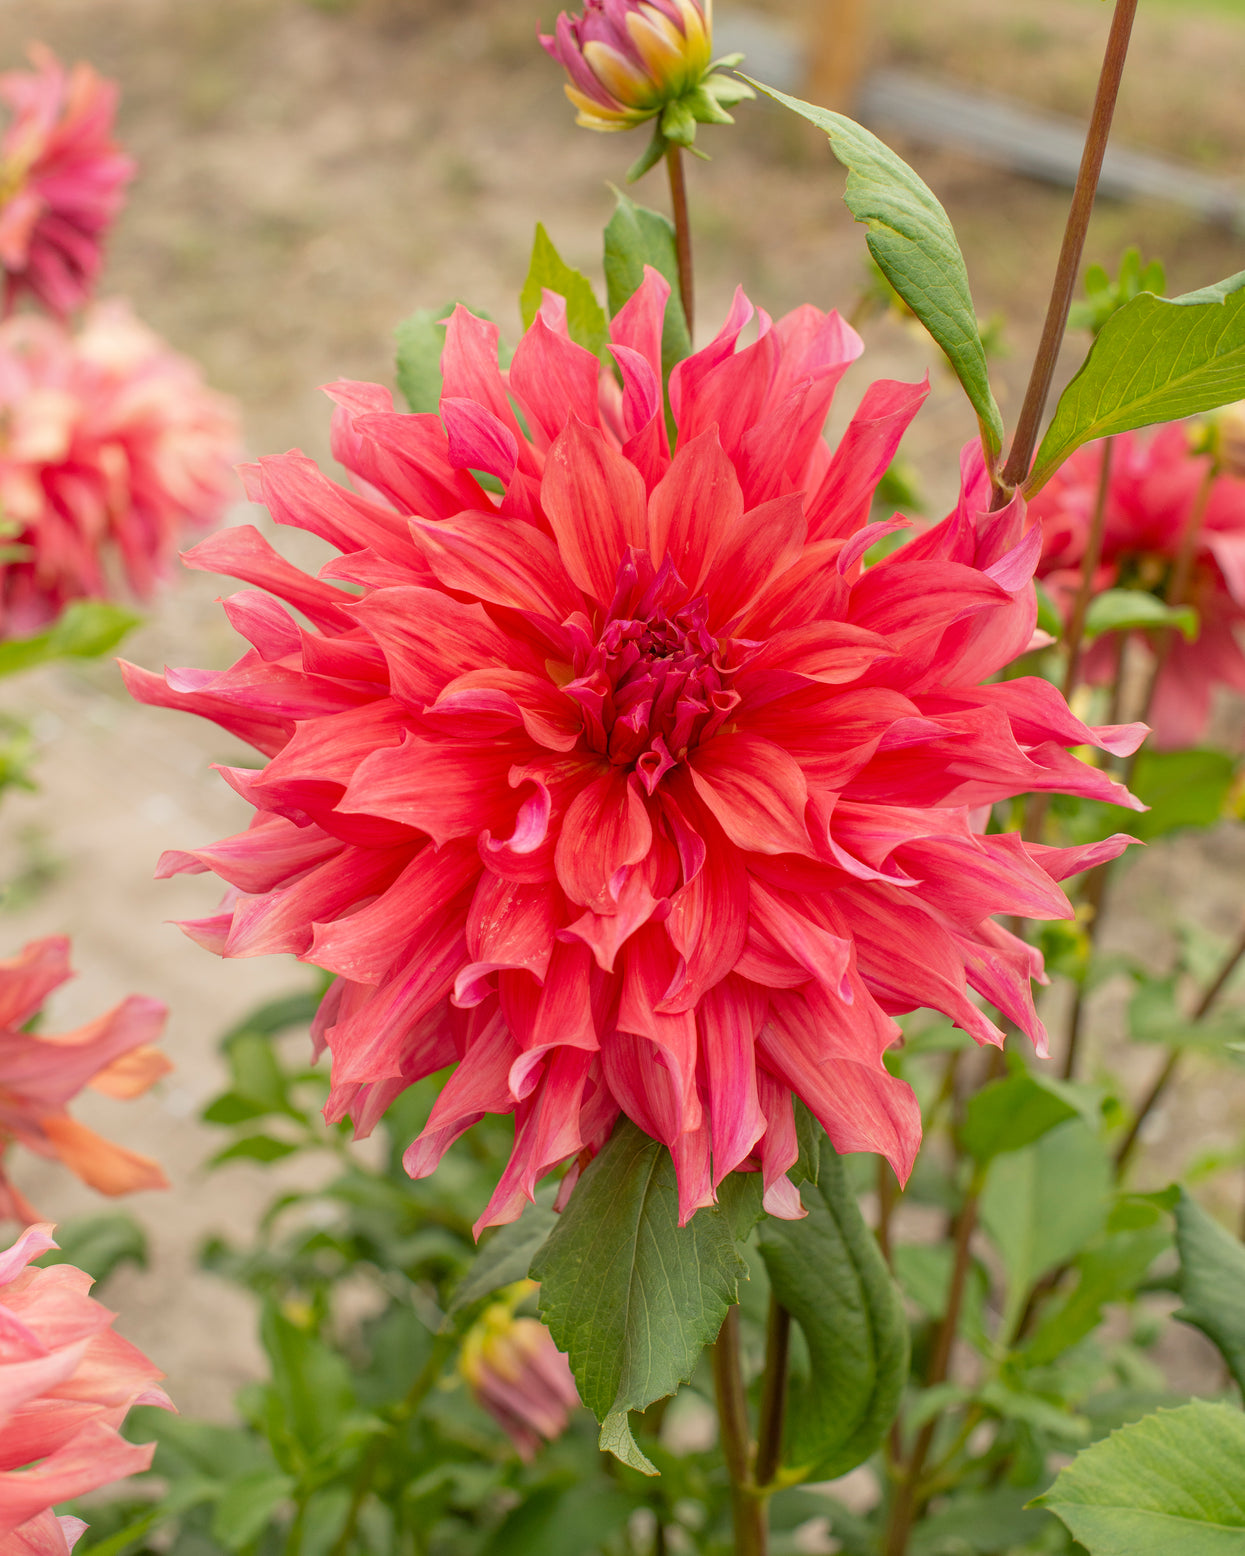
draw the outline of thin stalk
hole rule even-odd
[[[691,236],[682,148],[674,144],[668,144],[666,155],[676,241],[676,249],[680,294],[690,341],[694,330],[694,290]]]
[[[1064,236],[1043,331],[1009,456],[995,498],[995,507],[1004,506],[1014,488],[1028,475],[1062,340],[1096,192],[1136,10],[1138,0],[1117,0],[1098,84],[1098,88]]]
[[[954,1255],[946,1311],[938,1329],[925,1380],[926,1387],[931,1387],[946,1380],[957,1333],[971,1257],[971,1237],[976,1224],[981,1183],[979,1174],[969,1189],[956,1221],[954,1236]],[[913,1525],[921,1509],[921,1478],[940,1418],[937,1414],[921,1428],[906,1465],[902,1467],[889,1515],[883,1549],[886,1556],[905,1556]]]
[[[728,1311],[717,1340],[710,1351],[719,1418],[720,1439],[730,1482],[734,1533],[734,1556],[766,1556],[768,1545],[766,1499],[759,1497],[751,1473],[752,1451],[740,1356],[739,1309],[733,1305]]]
[[[775,1479],[781,1464],[783,1433],[788,1394],[788,1373],[791,1321],[790,1313],[771,1295],[767,1326],[765,1370],[763,1376],[757,1450],[754,1477],[757,1488],[768,1488]]]
[[[1084,927],[1091,952],[1096,944],[1102,919],[1111,863],[1103,863],[1087,873],[1081,902],[1092,910]],[[1087,997],[1084,983],[1079,983],[1076,988],[1070,1013],[1062,1073],[1064,1080],[1075,1079]]]
[[[878,1224],[876,1234],[879,1247],[888,1266],[892,1266],[891,1224],[894,1210],[899,1198],[898,1184],[885,1157],[878,1156],[876,1174],[876,1184],[879,1206]]]
[[[1101,463],[1093,513],[1077,592],[1068,624],[1065,641],[1068,655],[1063,684],[1064,699],[1070,698],[1078,682],[1086,618],[1093,593],[1093,580],[1101,559],[1115,438],[1108,437],[1103,442]]]
[[[1139,1106],[1129,1130],[1116,1153],[1115,1164],[1117,1176],[1122,1176],[1129,1163],[1138,1143],[1142,1127],[1173,1079],[1179,1067],[1183,1050],[1177,1048],[1172,1050],[1146,1096]],[[1210,1012],[1227,983],[1245,957],[1245,928],[1226,957],[1215,977],[1207,988],[1190,1018],[1192,1023],[1198,1023]]]

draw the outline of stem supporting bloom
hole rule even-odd
[[[667,146],[666,159],[670,187],[675,234],[680,296],[685,316],[689,340],[694,334],[694,284],[690,225],[682,147],[672,143]]]
[[[1010,452],[995,499],[995,507],[1004,506],[1014,488],[1028,475],[1062,340],[1099,179],[1138,0],[1117,0],[1098,86],[1096,98],[1062,244],[1043,331]]]
[[[752,1450],[740,1355],[739,1309],[733,1305],[728,1311],[711,1356],[719,1418],[720,1439],[731,1487],[732,1513],[735,1539],[734,1556],[766,1556],[768,1541],[766,1499],[760,1494],[752,1475]]]

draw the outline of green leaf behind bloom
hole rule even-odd
[[[960,1141],[979,1166],[985,1166],[997,1155],[1018,1150],[1033,1143],[1049,1130],[1075,1116],[1078,1110],[1074,1102],[1029,1074],[1021,1072],[986,1085],[969,1099]]]
[[[544,288],[564,297],[567,305],[567,324],[571,339],[600,358],[608,340],[608,329],[605,314],[587,278],[562,260],[542,224],[537,223],[529,271],[520,296],[520,306],[525,330],[531,326],[540,308]]]
[[[1125,589],[1108,589],[1094,597],[1087,612],[1084,627],[1085,640],[1091,641],[1107,632],[1166,627],[1177,628],[1189,642],[1198,637],[1199,619],[1197,611],[1191,606],[1172,607],[1145,591]]]
[[[887,279],[945,353],[977,414],[982,440],[992,464],[1002,448],[1003,422],[989,385],[987,364],[962,254],[946,211],[916,172],[879,139],[847,117],[807,103],[754,81],[753,86],[826,132],[835,158],[849,171],[844,201],[857,221],[868,225],[867,246]]]
[[[0,678],[48,662],[69,658],[94,658],[108,653],[141,621],[140,617],[110,602],[94,600],[81,600],[70,604],[51,628],[25,639],[11,639],[0,643]]]
[[[615,316],[642,283],[644,265],[650,265],[666,278],[671,287],[671,295],[667,304],[662,343],[663,376],[666,380],[675,364],[691,353],[691,343],[679,294],[677,258],[674,228],[667,218],[659,213],[638,205],[620,191],[616,191],[617,206],[604,232],[604,266],[610,316]]]
[[[1182,1189],[1175,1211],[1180,1265],[1179,1289],[1184,1305],[1175,1316],[1202,1331],[1221,1352],[1238,1385],[1245,1393],[1245,1250]]]

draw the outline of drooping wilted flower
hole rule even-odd
[[[516,1304],[537,1287],[533,1281],[522,1281],[498,1296],[466,1334],[457,1364],[475,1399],[502,1427],[523,1459],[531,1459],[544,1441],[552,1441],[565,1430],[570,1413],[580,1402],[567,1358],[558,1350],[546,1326],[535,1318],[515,1316]]]
[[[1127,586],[1166,595],[1191,522],[1196,525],[1190,578],[1179,603],[1196,607],[1199,631],[1191,642],[1174,630],[1166,643],[1149,715],[1156,749],[1178,749],[1195,744],[1205,731],[1216,685],[1245,695],[1245,471],[1234,473],[1230,464],[1205,490],[1213,454],[1199,451],[1187,427],[1176,423],[1147,436],[1127,432],[1113,439],[1102,550],[1094,591]],[[1096,442],[1077,451],[1033,499],[1029,510],[1041,523],[1042,553],[1037,572],[1058,603],[1069,609],[1077,591],[1097,496],[1104,444]],[[1116,647],[1106,636],[1093,644],[1083,660],[1083,673],[1090,683],[1108,682],[1117,674]],[[1230,441],[1238,435],[1230,417],[1224,432]]]
[[[29,51],[35,70],[0,74],[0,97],[13,115],[0,143],[0,263],[6,275],[6,311],[23,291],[30,293],[51,312],[63,317],[88,302],[102,264],[102,239],[122,203],[135,164],[111,140],[118,90],[83,62],[68,72],[48,49],[36,43]]]
[[[879,1151],[906,1176],[921,1136],[916,1099],[884,1066],[898,1013],[929,1005],[990,1044],[1003,1035],[966,991],[974,988],[1044,1045],[1029,988],[1041,958],[990,916],[1070,917],[1056,880],[1120,851],[1127,838],[1065,851],[978,831],[979,808],[1033,789],[1123,801],[1123,789],[1065,748],[1134,749],[1142,728],[1087,730],[1044,679],[983,682],[1030,643],[1037,613],[1030,580],[1041,542],[1016,503],[992,514],[979,454],[966,462],[963,496],[950,518],[867,570],[864,555],[893,525],[867,525],[872,493],[928,386],[874,383],[833,453],[820,436],[836,385],[862,344],[837,315],[802,307],[738,346],[753,309],[740,293],[719,336],[672,371],[669,392],[679,443],[667,446],[660,344],[669,286],[652,270],[610,330],[622,385],[567,334],[564,304],[550,294],[503,375],[496,328],[459,307],[447,325],[441,415],[398,415],[379,386],[336,384],[335,454],[358,478],[357,494],[336,487],[301,453],[262,460],[249,479],[275,519],[316,532],[343,553],[310,578],[281,558],[253,528],[228,528],[200,544],[187,561],[255,584],[225,605],[254,648],[227,672],[127,670],[137,698],[209,716],[268,756],[267,767],[223,773],[257,812],[249,831],[208,848],[165,855],[159,873],[216,871],[232,888],[220,913],[184,927],[225,957],[291,952],[337,975],[314,1029],[334,1058],[329,1113],[368,1133],[393,1097],[418,1078],[458,1063],[405,1162],[414,1176],[430,1173],[449,1144],[486,1112],[515,1113],[515,1152],[481,1223],[515,1219],[542,1173],[598,1149],[621,1111],[673,1152],[685,1220],[735,1168],[760,1168],[771,1212],[799,1216],[793,1093],[803,1098],[840,1151]]]
[[[151,1044],[160,1037],[168,1010],[159,1001],[132,995],[103,1016],[73,1031],[53,1035],[22,1030],[40,1010],[48,995],[71,977],[68,939],[51,937],[28,944],[17,956],[0,962],[0,1218],[31,1222],[39,1218],[8,1179],[2,1157],[14,1142],[44,1157],[59,1160],[90,1186],[109,1196],[168,1185],[156,1162],[103,1138],[68,1114],[66,1104],[86,1086],[120,1100],[140,1095],[172,1066]]]
[[[109,597],[126,590],[146,599],[164,573],[186,528],[203,528],[219,519],[236,485],[230,469],[239,439],[230,403],[206,388],[194,363],[172,351],[117,302],[93,308],[78,334],[48,319],[19,314],[0,327],[0,637],[28,634],[48,624],[72,599]]]
[[[7,1552],[47,1554],[68,1551],[86,1526],[78,1519],[55,1517],[53,1506],[150,1467],[154,1446],[125,1442],[118,1430],[131,1407],[140,1404],[174,1408],[157,1381],[164,1375],[137,1349],[111,1330],[114,1315],[88,1295],[93,1278],[68,1264],[28,1269],[29,1262],[55,1246],[48,1224],[29,1227],[13,1246],[0,1254],[0,1548]]]
[[[541,35],[542,46],[569,74],[565,93],[577,110],[578,124],[602,132],[627,130],[659,116],[664,137],[684,146],[693,143],[696,123],[733,122],[726,108],[755,94],[744,82],[716,71],[712,57],[712,2],[697,0],[587,0],[581,17],[560,12],[553,35]],[[738,55],[720,63],[736,63]]]

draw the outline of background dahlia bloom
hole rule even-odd
[[[155,1446],[125,1442],[118,1430],[130,1408],[138,1404],[174,1408],[157,1381],[164,1375],[138,1350],[110,1329],[115,1315],[87,1295],[93,1278],[70,1265],[28,1269],[29,1262],[55,1246],[49,1225],[30,1226],[13,1246],[0,1254],[0,1550],[54,1556],[69,1550],[86,1525],[76,1518],[55,1518],[53,1505],[149,1468]]]
[[[570,79],[563,90],[578,111],[577,122],[584,127],[606,132],[629,129],[658,115],[666,104],[693,91],[707,76],[711,62],[711,0],[702,5],[699,0],[586,0],[582,17],[560,12],[553,34],[539,37],[544,48],[566,71]]]
[[[511,1297],[491,1305],[467,1333],[457,1365],[477,1402],[499,1423],[522,1458],[529,1461],[545,1441],[553,1441],[565,1430],[571,1410],[581,1403],[566,1356],[559,1352],[546,1326],[532,1317],[515,1317],[514,1302],[537,1288],[533,1282],[521,1282]]]
[[[29,51],[36,70],[0,74],[0,97],[13,115],[0,143],[0,262],[6,273],[6,307],[25,289],[48,309],[63,317],[88,302],[102,264],[101,239],[120,208],[135,165],[111,140],[118,88],[81,62],[68,72],[47,48],[35,43]]]
[[[206,388],[194,364],[169,349],[117,302],[93,308],[77,334],[47,319],[17,315],[0,325],[0,519],[6,560],[0,561],[0,637],[30,633],[49,623],[73,599],[114,595],[124,583],[140,598],[147,597],[166,570],[183,530],[216,523],[237,487],[230,468],[239,442],[236,421],[229,403]]]
[[[0,962],[0,1217],[32,1222],[39,1218],[5,1176],[2,1155],[14,1141],[47,1158],[58,1158],[87,1184],[108,1196],[168,1185],[157,1163],[107,1140],[69,1116],[65,1105],[86,1086],[114,1098],[127,1099],[141,1094],[171,1068],[166,1057],[150,1046],[161,1034],[167,1014],[166,1006],[147,997],[131,996],[103,1016],[73,1031],[54,1035],[21,1030],[39,1011],[48,994],[72,976],[67,938],[51,937],[28,944],[18,956]]]
[[[1245,479],[1225,473],[1213,481],[1197,541],[1192,577],[1183,602],[1198,609],[1200,626],[1193,643],[1174,632],[1157,683],[1149,717],[1154,728],[1153,745],[1160,750],[1194,745],[1205,730],[1216,684],[1245,695],[1245,656],[1240,633],[1245,624]],[[1094,580],[1094,592],[1113,587],[1136,587],[1164,593],[1209,469],[1210,455],[1193,453],[1188,427],[1175,423],[1148,437],[1126,432],[1113,440],[1101,564]],[[1076,452],[1031,502],[1029,512],[1041,523],[1042,551],[1038,572],[1066,615],[1075,596],[1096,500],[1104,444],[1094,443]],[[1083,673],[1090,682],[1107,683],[1117,674],[1116,645],[1103,637],[1086,654]]]
[[[866,526],[871,497],[928,385],[874,383],[833,453],[820,436],[835,386],[862,344],[838,316],[804,306],[739,344],[754,309],[740,293],[720,334],[670,376],[678,452],[667,447],[659,354],[668,285],[653,271],[611,324],[619,380],[568,338],[562,301],[550,295],[502,375],[495,327],[458,307],[448,324],[441,415],[399,415],[377,385],[336,384],[335,452],[359,480],[356,494],[334,485],[300,452],[261,461],[248,478],[276,520],[314,531],[343,553],[310,578],[282,559],[252,527],[228,528],[197,546],[188,562],[257,585],[226,600],[227,614],[254,647],[228,672],[127,670],[136,697],[211,717],[269,757],[266,768],[222,771],[256,812],[249,831],[205,849],[164,855],[158,873],[216,871],[231,887],[220,913],[184,927],[225,957],[290,952],[337,974],[314,1029],[334,1058],[329,1118],[351,1114],[362,1134],[415,1079],[456,1064],[405,1164],[419,1177],[485,1112],[515,1113],[515,1150],[481,1224],[515,1219],[542,1173],[597,1149],[621,1112],[673,1152],[685,1220],[735,1168],[760,1168],[772,1213],[803,1213],[787,1172],[798,1156],[792,1094],[805,1100],[840,1151],[877,1150],[906,1176],[921,1136],[915,1097],[883,1064],[898,1013],[929,1005],[989,1044],[1003,1036],[967,991],[974,988],[1045,1046],[1029,992],[1041,959],[990,915],[1070,916],[1056,880],[1121,850],[1126,838],[1069,851],[978,833],[974,812],[1020,791],[1057,790],[1124,801],[1122,789],[1065,747],[1135,748],[1141,728],[1087,730],[1043,679],[979,684],[1029,644],[1037,615],[1030,580],[1042,537],[1015,505],[991,515],[979,457],[968,458],[963,499],[948,519],[866,571],[862,556],[893,524]],[[472,472],[491,473],[506,490],[495,500]]]

